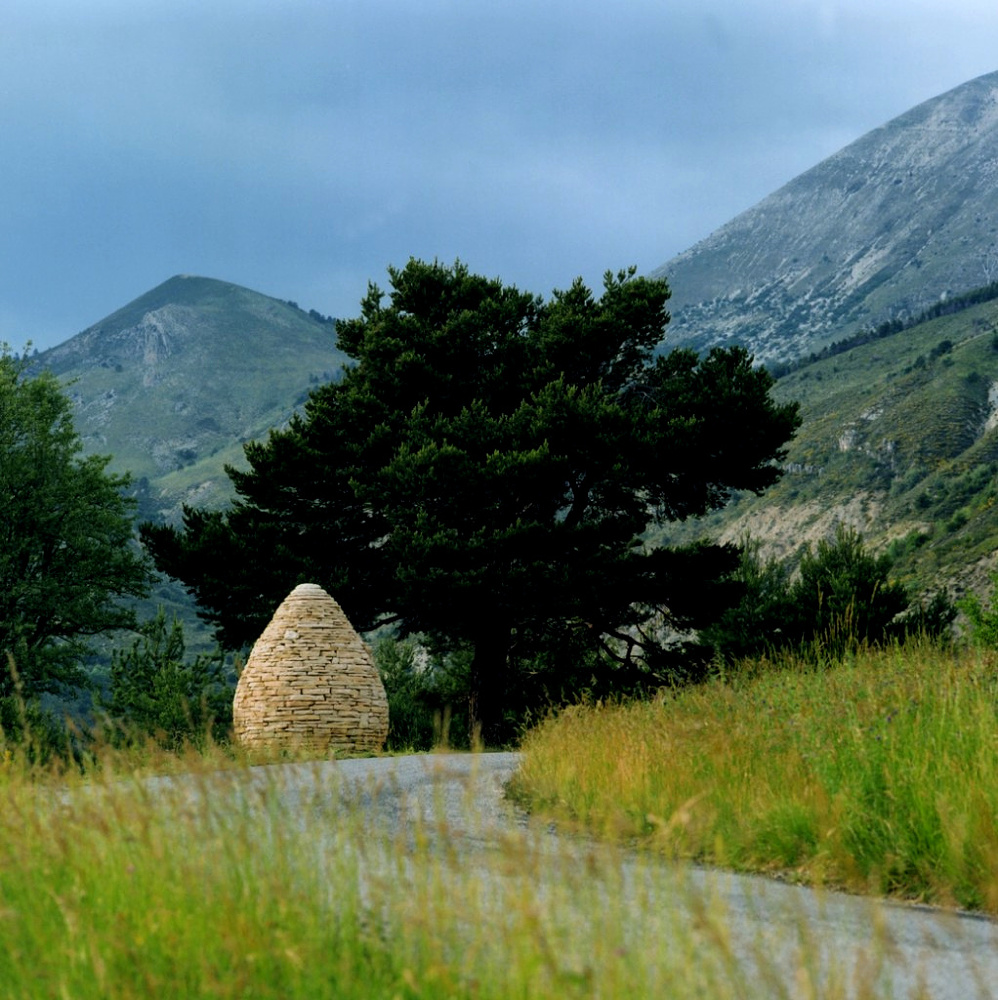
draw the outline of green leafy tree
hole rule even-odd
[[[127,651],[114,651],[110,672],[110,697],[104,706],[112,718],[126,724],[127,730],[155,737],[165,749],[180,750],[186,743],[201,747],[209,734],[216,742],[225,739],[231,730],[233,689],[226,675],[224,657],[220,651],[213,655],[200,654],[187,661],[182,623],[176,617],[168,629],[165,614],[161,608],[157,617],[140,628],[141,635]]]
[[[11,710],[12,700],[31,701],[44,692],[62,693],[85,684],[81,661],[90,653],[93,636],[134,625],[134,615],[122,601],[147,594],[151,568],[133,541],[132,501],[122,493],[129,479],[106,472],[107,458],[81,456],[82,445],[72,422],[71,405],[54,376],[45,371],[29,377],[26,359],[14,357],[5,346],[0,353],[0,701],[5,725],[16,724],[17,713]]]
[[[391,294],[371,285],[357,318],[335,323],[339,347],[355,360],[337,382],[314,389],[300,418],[246,449],[249,471],[228,470],[240,499],[226,512],[186,510],[182,528],[145,525],[141,534],[161,569],[185,581],[228,648],[252,642],[293,584],[310,579],[331,591],[360,630],[393,623],[401,636],[421,633],[443,650],[468,650],[470,723],[490,743],[503,739],[509,712],[537,665],[565,644],[594,651],[621,672],[671,670],[665,638],[711,621],[729,597],[723,578],[738,557],[734,547],[651,548],[640,539],[654,524],[701,515],[724,504],[732,488],[761,491],[779,477],[776,460],[799,422],[796,405],[776,405],[768,395],[773,380],[740,349],[655,354],[668,322],[666,282],[608,273],[599,299],[580,280],[546,300],[453,266],[411,260],[404,269],[390,269]]]
[[[858,531],[839,523],[834,541],[820,540],[814,552],[808,545],[800,561],[799,574],[790,591],[791,614],[786,631],[800,644],[817,643],[828,652],[837,653],[848,647],[866,643],[879,643],[895,634],[894,622],[909,606],[909,596],[903,584],[890,578],[891,560],[887,554],[876,556],[868,552]]]
[[[787,564],[774,558],[763,559],[760,553],[760,543],[746,538],[741,547],[740,560],[731,578],[741,591],[740,599],[720,615],[718,619],[701,633],[701,638],[727,663],[761,655],[786,646],[791,639],[787,629],[793,611],[790,592],[790,571]]]
[[[801,558],[797,577],[792,579],[789,563],[760,558],[758,542],[745,540],[740,563],[731,580],[741,588],[741,599],[702,633],[701,638],[728,662],[785,649],[834,656],[863,644],[875,645],[916,636],[945,640],[957,612],[945,589],[920,602],[912,602],[906,586],[890,577],[893,560],[886,554],[875,556],[868,552],[858,532],[839,524],[834,540],[821,540],[813,551],[808,544]]]

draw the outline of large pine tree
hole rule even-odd
[[[312,391],[303,415],[246,450],[250,471],[229,470],[240,499],[226,512],[186,511],[182,529],[145,525],[141,533],[161,569],[185,581],[228,647],[251,642],[293,584],[306,580],[321,584],[337,598],[360,630],[394,622],[402,633],[425,634],[440,647],[473,650],[469,714],[488,743],[502,738],[505,707],[524,682],[522,671],[561,662],[558,652],[595,653],[621,668],[662,669],[662,635],[701,626],[720,613],[718,583],[738,560],[734,550],[705,545],[682,551],[644,546],[643,533],[659,523],[702,514],[725,503],[732,489],[762,490],[779,476],[776,460],[799,422],[795,405],[778,406],[770,399],[771,378],[740,349],[715,350],[702,360],[689,350],[656,356],[668,319],[666,282],[608,273],[599,299],[580,280],[547,301],[455,266],[411,260],[404,269],[390,269],[391,295],[371,286],[357,318],[335,324],[339,347],[355,360],[339,380]]]

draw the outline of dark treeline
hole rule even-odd
[[[998,281],[959,295],[948,297],[923,310],[915,316],[904,319],[897,318],[883,322],[875,327],[859,331],[851,336],[827,345],[821,350],[792,362],[769,363],[765,366],[775,378],[780,378],[816,363],[847,352],[854,348],[875,342],[934,319],[959,313],[980,304],[998,299]]]
[[[325,315],[314,309],[310,309],[306,312],[295,300],[283,300],[285,304],[300,312],[304,313],[317,322],[327,325],[335,325],[336,320],[335,317]]]

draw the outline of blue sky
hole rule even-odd
[[[177,272],[223,278],[331,315],[354,316],[369,279],[385,285],[385,267],[415,257],[464,260],[472,269],[546,295],[579,275],[596,286],[607,268],[652,270],[840,147],[916,104],[998,67],[998,3],[981,0],[385,0],[3,0],[0,38],[0,340],[45,348],[66,339]]]

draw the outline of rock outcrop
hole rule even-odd
[[[369,650],[334,599],[316,584],[301,584],[284,600],[253,648],[237,686],[233,708],[234,733],[238,741],[249,750],[289,746],[357,752],[381,750],[388,732],[388,709],[385,691]]]

